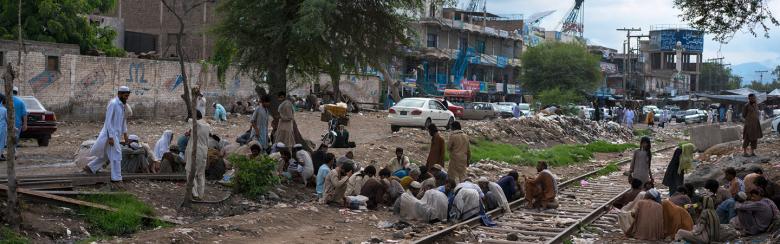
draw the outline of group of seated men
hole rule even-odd
[[[632,189],[614,202],[613,206],[617,208],[619,224],[626,236],[642,240],[655,241],[670,239],[692,243],[706,243],[728,241],[740,236],[751,236],[775,230],[780,224],[780,212],[777,207],[780,200],[780,185],[764,178],[762,169],[756,168],[742,179],[738,178],[735,168],[725,168],[725,185],[723,186],[715,179],[706,180],[703,194],[697,194],[694,185],[686,184],[677,188],[674,194],[665,199],[661,199],[661,194],[649,183],[642,185],[641,181],[634,179],[631,183]]]

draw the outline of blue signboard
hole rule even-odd
[[[702,31],[692,30],[684,30],[671,29],[667,30],[660,30],[657,35],[656,40],[658,44],[658,48],[663,51],[675,51],[676,45],[678,41],[682,43],[682,48],[686,51],[691,51],[696,52],[703,51],[704,37]]]
[[[507,58],[502,56],[497,56],[496,62],[496,66],[500,68],[504,68],[506,66],[507,62]]]

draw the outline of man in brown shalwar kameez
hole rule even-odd
[[[750,94],[748,97],[749,102],[745,105],[742,112],[742,116],[744,120],[743,135],[743,156],[755,156],[755,150],[757,147],[757,143],[758,139],[763,137],[760,123],[759,118],[759,111],[757,102],[755,94]],[[750,149],[748,154],[748,146]]]
[[[557,183],[555,177],[548,169],[547,163],[544,161],[539,161],[537,164],[538,175],[534,178],[526,177],[524,186],[525,192],[525,197],[528,201],[528,208],[557,208],[558,205],[555,199],[557,192]]]
[[[288,146],[288,147],[295,144],[294,127],[294,116],[293,105],[291,101],[287,98],[285,92],[278,92],[278,98],[281,102],[278,108],[279,118],[275,128],[274,129],[274,143],[281,142]]]
[[[635,220],[627,232],[625,233],[627,237],[631,237],[639,240],[656,241],[664,239],[663,212],[663,206],[654,200],[658,192],[654,191],[651,193],[646,194],[645,199],[640,200],[636,203],[634,212],[633,213]]]
[[[449,177],[456,180],[456,182],[461,182],[466,177],[466,169],[471,156],[469,145],[469,137],[461,129],[460,123],[456,121],[452,125],[452,129],[454,132],[450,135],[448,143],[448,149],[450,157],[448,172]]]
[[[440,165],[444,168],[445,145],[445,141],[439,133],[437,128],[434,124],[428,127],[429,134],[431,135],[431,142],[429,154],[427,158],[426,165],[429,170],[436,164]]]

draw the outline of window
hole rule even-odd
[[[438,41],[437,34],[429,33],[427,35],[427,47],[431,47],[436,48],[437,46]]]
[[[430,101],[428,104],[428,108],[431,110],[437,110],[439,109],[435,101]]]
[[[58,56],[47,56],[46,63],[46,71],[59,71],[60,64]]]

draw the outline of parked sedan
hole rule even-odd
[[[498,109],[501,118],[510,118],[514,117],[514,115],[513,110],[516,105],[514,103],[508,102],[500,102],[493,105]]]
[[[686,113],[684,117],[684,121],[686,124],[707,122],[707,112],[703,110],[695,109],[690,109],[686,111]]]
[[[464,114],[462,118],[465,119],[475,120],[494,119],[500,116],[498,109],[494,105],[490,103],[485,103],[479,102],[477,103],[472,103],[464,105]]]
[[[780,125],[780,114],[773,119],[773,120],[771,124],[772,126],[772,130],[776,132],[776,133],[780,133],[780,128],[778,128]]]
[[[26,107],[28,113],[27,130],[20,133],[20,138],[29,138],[36,139],[39,146],[48,146],[52,134],[57,130],[56,119],[54,112],[46,110],[42,104],[33,96],[20,96]]]
[[[517,107],[518,106],[523,116],[531,116],[533,115],[533,111],[531,109],[530,104],[526,103],[518,103]]]
[[[438,127],[442,127],[451,128],[451,124],[455,121],[455,117],[453,113],[446,108],[442,103],[435,99],[431,98],[405,98],[388,110],[388,120],[391,126],[391,131],[396,132],[402,127],[408,127],[427,128],[432,124]]]

